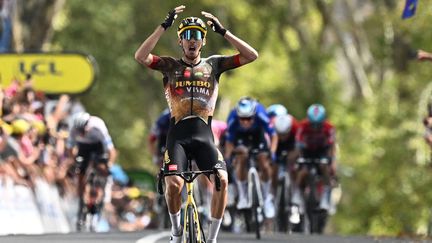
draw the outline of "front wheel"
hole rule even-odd
[[[258,184],[257,186],[256,182],[258,180],[253,179],[252,182],[252,213],[254,214],[255,226],[256,238],[258,239],[262,238],[260,236],[260,225],[259,218],[260,214],[259,209],[260,205],[259,204],[258,191],[257,187],[260,185]]]
[[[194,210],[193,206],[188,206],[187,212],[188,220],[187,218],[188,234],[188,243],[197,243],[197,234],[195,221],[194,216]]]

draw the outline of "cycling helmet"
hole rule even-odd
[[[37,120],[32,122],[32,125],[36,130],[38,134],[39,135],[43,135],[45,134],[47,129],[45,123],[43,121]]]
[[[274,117],[276,116],[288,114],[288,112],[284,105],[278,104],[272,104],[274,105],[270,105],[266,110],[268,116],[270,117]]]
[[[278,134],[288,134],[291,130],[292,125],[293,121],[292,116],[288,114],[282,114],[284,115],[280,115],[276,116],[274,125],[275,127],[275,129]]]
[[[177,31],[178,36],[180,37],[182,33],[186,30],[191,29],[197,29],[203,33],[203,39],[206,35],[207,31],[207,27],[204,21],[201,19],[197,17],[189,17],[185,18],[181,21]]]
[[[257,102],[253,98],[247,97],[242,97],[238,102],[236,108],[236,110],[238,117],[243,118],[248,118],[254,116],[256,113]]]
[[[78,130],[79,130],[83,131],[88,122],[90,118],[90,114],[86,112],[79,112],[74,115],[72,119],[72,127]]]
[[[13,121],[12,121],[11,125],[12,129],[12,133],[16,135],[21,135],[25,133],[30,130],[31,126],[30,123],[23,119],[17,119]]]
[[[325,120],[326,116],[326,112],[324,106],[323,106],[320,104],[312,104],[307,110],[307,116],[308,120],[312,123],[319,124],[323,122]]]

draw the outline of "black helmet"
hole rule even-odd
[[[177,31],[178,36],[180,37],[181,33],[186,30],[189,29],[197,29],[201,31],[204,35],[205,38],[207,31],[207,27],[204,21],[201,19],[197,17],[188,17],[186,18],[185,18],[181,21]]]

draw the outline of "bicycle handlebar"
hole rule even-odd
[[[329,164],[329,162],[330,162],[328,158],[307,158],[301,157],[297,159],[297,163],[302,164],[316,163],[317,164]]]
[[[209,175],[214,174],[215,176],[215,186],[217,191],[220,191],[221,184],[219,176],[219,173],[217,168],[213,168],[212,170],[194,171],[175,172],[171,172],[165,173],[163,168],[161,168],[159,173],[158,176],[158,186],[157,190],[160,195],[163,195],[163,188],[162,181],[165,176],[173,176],[171,175],[179,176],[188,183],[192,183],[196,178],[197,177],[202,174],[209,176]]]

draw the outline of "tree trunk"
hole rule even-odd
[[[19,52],[28,51],[49,51],[43,46],[51,42],[53,21],[56,13],[63,7],[65,0],[35,0],[31,1],[25,0],[16,0],[16,6],[14,7],[13,22],[13,32],[14,38],[13,42],[15,51]]]

